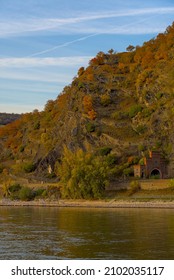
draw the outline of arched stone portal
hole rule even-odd
[[[156,177],[162,178],[162,175],[160,170],[155,168],[155,169],[152,170],[150,176],[151,177],[155,176]]]
[[[166,178],[168,177],[167,166],[167,161],[162,157],[161,153],[156,151],[153,151],[149,153],[149,158],[148,156],[142,159],[144,161],[137,165],[134,165],[134,175],[135,177],[144,178],[148,178],[152,177],[159,178],[159,179]]]

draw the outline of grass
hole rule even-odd
[[[109,199],[121,200],[126,201],[140,201],[145,202],[157,200],[164,201],[174,201],[174,189],[172,186],[171,188],[156,190],[141,190],[143,189],[138,190],[134,193],[131,196],[129,190],[110,191],[106,193],[106,195],[108,198]]]

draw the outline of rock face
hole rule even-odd
[[[60,157],[61,156],[59,151],[55,150],[53,150],[49,152],[47,156],[37,162],[37,171],[40,172],[44,171],[48,171],[49,175],[50,174],[53,172],[55,163]]]
[[[48,170],[48,166],[54,169],[55,162],[61,159],[62,152],[64,144],[72,151],[80,148],[87,151],[91,149],[94,153],[106,151],[105,148],[110,148],[118,165],[123,165],[132,160],[132,165],[148,154],[149,150],[158,150],[168,162],[169,175],[174,176],[174,134],[173,130],[174,114],[174,37],[174,25],[168,27],[164,34],[159,34],[157,38],[145,43],[142,47],[131,48],[128,52],[118,53],[111,52],[105,53],[101,52],[89,62],[89,66],[85,69],[81,67],[78,72],[71,85],[64,88],[63,92],[54,100],[48,101],[43,112],[34,111],[33,113],[23,115],[20,119],[0,129],[1,162],[7,165],[8,161],[12,162],[18,160],[32,162],[36,167],[36,173],[42,172]]]

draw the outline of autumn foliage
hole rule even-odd
[[[94,109],[93,106],[93,101],[92,96],[88,95],[85,95],[83,99],[84,112],[88,114],[88,116],[91,120],[95,120],[97,114]]]
[[[129,45],[125,52],[117,53],[112,49],[105,53],[101,51],[97,54],[95,58],[91,59],[87,67],[81,67],[73,79],[71,84],[65,87],[55,100],[48,100],[43,111],[34,110],[33,112],[24,114],[16,121],[4,126],[0,127],[0,157],[2,165],[8,168],[12,173],[15,169],[18,162],[31,162],[36,167],[36,171],[47,170],[48,165],[51,161],[52,166],[57,161],[57,157],[61,158],[64,143],[76,152],[80,146],[85,148],[87,144],[93,145],[93,150],[108,145],[107,140],[111,148],[119,155],[123,167],[127,159],[138,155],[138,146],[142,145],[147,149],[155,146],[161,149],[163,154],[169,157],[174,154],[173,133],[174,111],[174,23],[163,33],[140,46],[135,46]],[[87,155],[82,155],[80,151],[77,156],[86,159]],[[118,175],[121,171],[118,167]]]

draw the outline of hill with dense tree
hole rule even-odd
[[[21,115],[20,114],[8,113],[0,113],[0,126],[8,124],[20,118]]]
[[[108,164],[110,172],[110,180],[116,177],[131,176],[133,164],[137,163],[151,149],[158,149],[169,162],[169,172],[173,177],[174,147],[174,132],[173,128],[174,118],[174,23],[155,38],[145,43],[141,46],[128,46],[126,52],[118,53],[111,49],[107,53],[99,52],[89,63],[87,68],[81,67],[70,85],[65,87],[62,93],[54,100],[48,100],[42,113],[36,110],[31,113],[23,114],[21,118],[0,129],[0,142],[1,152],[0,156],[3,167],[13,174],[23,174],[30,173],[37,178],[42,176],[59,178],[61,166],[62,156],[67,156],[66,149],[75,154],[80,150],[94,156],[103,158]],[[88,160],[80,154],[81,161]]]

